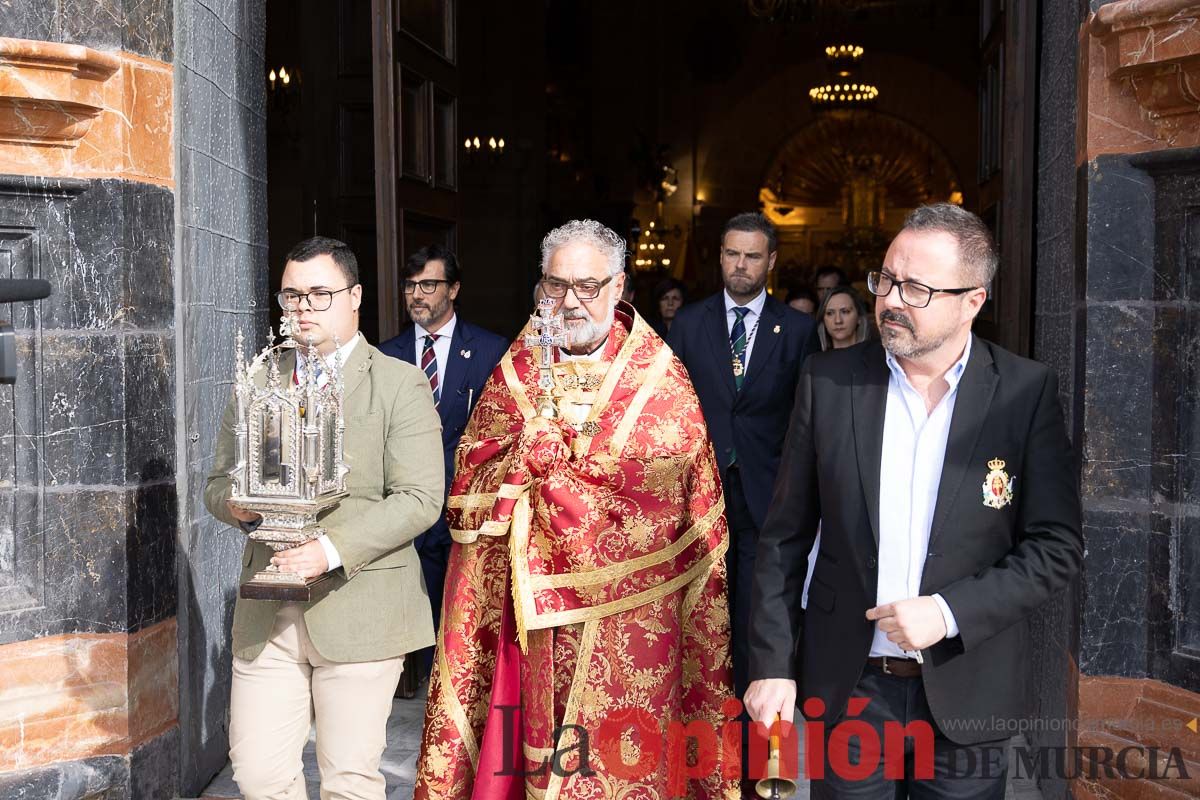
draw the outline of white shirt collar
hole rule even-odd
[[[351,354],[362,337],[360,333],[356,331],[353,337],[346,343],[339,347],[335,353],[324,357],[325,362],[331,366],[336,358],[339,362],[340,366],[344,370]],[[297,368],[298,378],[303,375],[303,371],[306,367],[306,347],[299,347],[297,351]],[[323,371],[319,370],[317,374],[321,375]]]
[[[950,391],[955,390],[965,370],[972,349],[973,334],[969,334],[962,356],[943,375],[949,386]],[[892,353],[885,348],[886,362],[893,376],[898,380],[908,382],[907,375]]]
[[[360,333],[356,331],[355,335],[345,344],[341,346],[337,352],[343,366],[347,363],[350,355],[362,337]]]
[[[560,360],[565,361],[594,360],[599,360],[607,344],[608,336],[594,349],[588,353],[582,354],[574,354],[565,349],[560,348],[559,352]]]
[[[760,315],[765,304],[767,293],[764,288],[755,298],[745,305],[755,316]],[[737,304],[726,289],[723,293],[727,316]]]
[[[440,338],[444,337],[448,341],[452,336],[456,325],[457,319],[456,314],[452,314],[451,318],[437,331],[428,331],[420,325],[414,322],[417,341],[429,335],[435,334]]]

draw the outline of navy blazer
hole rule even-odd
[[[475,404],[492,372],[508,348],[509,342],[501,336],[467,322],[459,315],[452,335],[449,358],[445,371],[438,411],[441,422],[447,493],[453,478],[455,450]],[[399,335],[380,344],[378,349],[384,353],[416,365],[415,327],[410,323]],[[451,538],[443,515],[434,527],[421,536],[427,538],[431,534],[438,541],[448,545]]]
[[[723,291],[700,302],[680,308],[671,326],[667,341],[688,370],[702,408],[724,480],[730,455],[736,451],[746,501],[756,526],[762,529],[779,465],[800,369],[805,358],[815,347],[815,323],[811,318],[768,295],[755,334],[747,373],[740,392],[735,386]]]

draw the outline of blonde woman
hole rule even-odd
[[[870,315],[865,304],[854,289],[848,286],[838,286],[829,290],[817,312],[818,334],[822,350],[846,348],[865,341],[873,336],[873,329],[870,322]]]

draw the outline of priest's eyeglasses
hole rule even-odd
[[[276,294],[277,302],[282,309],[289,311],[299,310],[301,301],[306,299],[310,309],[314,311],[321,311],[328,310],[332,304],[333,296],[340,293],[354,288],[353,285],[337,290],[329,290],[319,289],[304,293],[295,292],[288,290],[281,291]]]
[[[885,297],[895,288],[899,291],[900,300],[910,307],[921,308],[928,306],[932,299],[934,294],[939,293],[959,295],[972,291],[980,287],[971,287],[947,289],[934,288],[913,280],[898,280],[893,276],[883,271],[870,271],[867,276],[867,287],[874,296]]]
[[[596,298],[603,287],[612,281],[613,276],[611,275],[602,281],[586,280],[571,283],[553,278],[543,278],[540,283],[543,293],[548,297],[555,299],[560,299],[566,296],[568,289],[572,290],[579,300],[591,300]]]

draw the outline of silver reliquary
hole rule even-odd
[[[285,316],[280,329],[282,342],[269,344],[249,362],[245,361],[242,334],[238,332],[235,374],[237,464],[229,472],[233,482],[231,500],[243,508],[261,514],[262,520],[249,534],[252,539],[263,542],[277,552],[305,544],[325,533],[318,525],[318,514],[338,504],[347,495],[345,484],[349,468],[343,460],[344,427],[342,366],[336,352],[332,358],[323,357],[312,344],[302,345],[294,339],[295,323]],[[240,587],[242,598],[305,601],[311,599],[311,586],[327,576],[308,579],[268,565]],[[294,351],[299,366],[293,375],[281,375],[280,360],[288,350]]]

